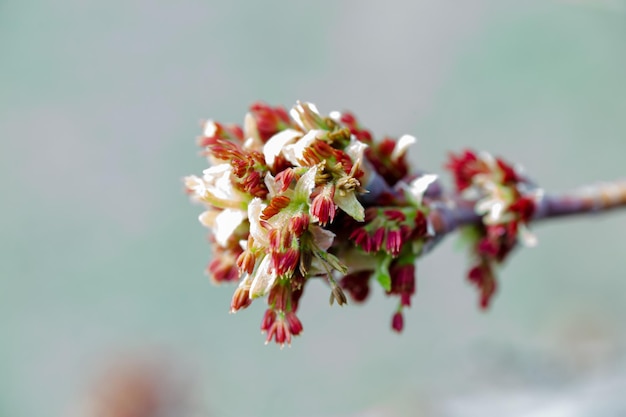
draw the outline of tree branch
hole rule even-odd
[[[584,214],[599,213],[620,208],[626,208],[626,180],[618,180],[618,181],[579,188],[569,193],[550,195],[545,195],[539,199],[532,222],[560,217]],[[433,229],[437,241],[445,235],[463,226],[481,224],[481,216],[475,213],[474,208],[475,202],[456,197],[445,200],[435,200],[430,202],[431,210],[428,217]]]

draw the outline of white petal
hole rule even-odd
[[[339,123],[341,120],[342,114],[338,111],[332,111],[329,113],[329,117],[334,121]]]
[[[246,214],[244,211],[235,209],[224,209],[216,216],[213,229],[214,236],[218,244],[223,247],[226,247],[228,240],[236,229],[246,218]]]
[[[250,224],[250,234],[258,245],[263,246],[269,246],[268,234],[265,228],[262,227],[260,223],[260,216],[262,212],[267,206],[267,205],[263,203],[261,199],[257,197],[250,202],[248,206],[248,217]]]
[[[256,121],[251,113],[247,113],[244,119],[244,138],[246,138],[243,144],[243,148],[247,150],[254,150],[261,151],[263,148],[263,143],[259,135]]]
[[[206,180],[208,180],[209,176],[211,178],[216,178],[222,175],[226,172],[231,172],[232,168],[231,164],[227,163],[222,163],[208,168],[203,171]]]
[[[244,118],[244,135],[245,137],[256,136],[258,135],[257,123],[253,115],[250,112],[246,113],[246,114]]]
[[[212,120],[208,120],[204,123],[203,132],[204,136],[207,137],[214,137],[217,132],[217,127],[216,123]]]
[[[193,197],[198,198],[203,198],[206,193],[206,186],[204,181],[200,178],[194,175],[188,176],[184,178],[185,187],[194,193]]]
[[[476,202],[475,207],[475,213],[482,215],[492,211],[494,206],[500,205],[501,206],[500,210],[502,210],[503,202],[493,197],[489,196],[482,199]],[[498,210],[496,207],[496,213]]]
[[[278,194],[279,188],[274,177],[271,173],[267,172],[264,178],[264,182],[269,192],[269,198],[273,197]]]
[[[270,264],[271,256],[266,255],[253,273],[254,277],[251,284],[249,293],[250,298],[256,298],[265,295],[272,287],[276,278],[276,274],[270,271]]]
[[[536,236],[523,224],[519,224],[518,229],[519,236],[521,241],[524,246],[529,247],[534,247],[538,245],[538,240]]]
[[[206,227],[211,228],[213,228],[215,224],[215,220],[217,216],[219,210],[213,209],[209,209],[200,214],[198,218],[199,222]]]
[[[305,104],[309,105],[308,106],[315,114],[320,115],[320,114],[315,104],[314,103],[306,102]]]
[[[294,140],[302,135],[302,133],[293,129],[286,129],[279,132],[272,136],[266,143],[263,148],[263,151],[266,162],[269,166],[273,166],[275,159],[282,151],[284,146],[294,141]]]
[[[230,200],[235,199],[235,194],[233,185],[231,180],[232,166],[226,162],[209,168],[203,171],[203,179],[206,184],[207,191],[219,199]]]
[[[308,129],[306,129],[301,117],[300,112],[297,110],[303,110],[301,105],[298,101],[298,104],[292,108],[291,108],[289,113],[291,117],[302,130],[306,131]]]
[[[252,282],[252,279],[249,274],[246,273],[243,278],[240,282],[238,286],[238,288],[241,288],[249,290]]]
[[[489,153],[484,151],[480,151],[478,156],[481,160],[493,170],[497,167],[497,163],[495,157]]]
[[[506,211],[507,205],[505,201],[492,197],[487,197],[478,201],[475,206],[475,212],[480,215],[484,215],[483,219],[486,224],[500,224],[509,221],[514,220],[515,216],[511,213]]]
[[[341,209],[353,218],[358,221],[364,221],[364,208],[357,199],[354,191],[346,192],[342,195],[341,189],[335,193],[334,200],[335,204]]]
[[[296,166],[301,166],[301,162],[303,158],[303,154],[304,150],[312,144],[317,138],[318,134],[322,134],[325,132],[318,129],[314,129],[309,131],[297,141],[293,144],[285,146],[283,154],[287,160]]]
[[[418,204],[421,204],[423,196],[430,185],[437,180],[438,176],[433,174],[427,174],[413,180],[410,184],[408,188],[409,196],[412,200]]]
[[[436,231],[433,224],[431,220],[427,217],[426,221],[427,231],[427,236],[432,236],[432,237],[436,236]]]
[[[413,136],[406,134],[399,138],[390,156],[391,161],[396,161],[406,153],[408,149],[408,147],[417,142],[417,139]]]
[[[344,151],[349,155],[353,162],[363,159],[363,155],[365,150],[368,146],[368,145],[356,139],[355,135],[351,135],[351,139],[350,143],[346,147]]]
[[[492,205],[492,206],[489,212],[489,216],[493,219],[499,219],[501,218],[503,214],[505,209],[505,205],[501,202],[496,203]]]
[[[309,229],[313,236],[314,241],[318,247],[322,250],[326,251],[332,244],[334,240],[335,234],[332,232],[321,227],[316,225],[312,225]]]
[[[306,114],[310,112],[319,117],[319,112],[317,108],[313,103],[307,102],[301,103],[303,102],[298,101],[296,105],[290,110],[290,115],[302,130],[307,131],[314,126],[307,126],[307,119],[312,117]]]
[[[305,174],[303,174],[297,182],[294,191],[293,199],[295,200],[308,202],[313,189],[315,186],[315,179],[317,172],[317,166],[312,166],[314,167],[309,168]]]

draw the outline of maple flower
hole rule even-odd
[[[466,237],[472,245],[473,264],[468,273],[468,280],[477,287],[480,293],[480,305],[483,309],[488,307],[497,287],[497,282],[494,270],[495,265],[502,263],[514,249],[519,241],[528,246],[534,246],[537,240],[526,227],[534,212],[536,203],[542,194],[541,190],[535,187],[520,175],[518,170],[500,158],[496,158],[485,152],[477,153],[467,150],[460,156],[451,154],[447,167],[452,170],[456,180],[457,188],[465,197],[475,200],[474,211],[481,216],[482,224],[467,227]]]

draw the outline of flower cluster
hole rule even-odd
[[[303,327],[296,313],[301,295],[308,280],[318,276],[330,284],[330,300],[341,305],[346,303],[345,289],[356,301],[362,301],[369,293],[369,279],[376,278],[388,294],[400,297],[399,306],[392,320],[392,328],[400,332],[403,326],[402,308],[408,306],[415,291],[415,260],[428,236],[426,215],[429,210],[421,197],[436,176],[426,175],[407,182],[408,166],[405,160],[407,149],[416,140],[407,134],[396,141],[388,137],[376,144],[370,132],[360,126],[352,114],[335,112],[323,117],[312,103],[298,103],[290,111],[260,103],[254,104],[245,117],[243,127],[206,121],[198,143],[211,166],[200,176],[185,177],[185,186],[192,199],[205,205],[206,211],[199,216],[200,222],[211,230],[213,258],[207,269],[214,283],[238,281],[231,303],[231,312],[246,308],[256,298],[267,297],[267,308],[261,326],[268,342],[273,340],[280,345],[290,344],[292,337],[301,333]]]
[[[527,228],[533,220],[626,207],[626,185],[623,181],[580,190],[564,195],[545,195],[518,168],[500,158],[468,150],[450,156],[446,167],[453,175],[455,189],[446,193],[435,175],[412,169],[406,158],[409,147],[417,141],[413,136],[385,137],[379,141],[349,112],[332,112],[323,116],[312,103],[299,102],[290,110],[261,103],[251,105],[242,125],[225,124],[210,120],[204,122],[202,135],[196,140],[210,166],[201,175],[184,177],[185,188],[191,200],[206,207],[198,220],[210,230],[211,260],[205,270],[215,284],[237,283],[230,305],[232,313],[246,308],[258,297],[268,302],[260,326],[267,343],[273,341],[282,347],[303,331],[298,308],[307,283],[316,277],[329,285],[330,305],[366,301],[374,282],[396,303],[391,315],[391,328],[399,333],[404,329],[406,308],[410,307],[416,290],[416,260],[431,250],[449,233],[459,230],[470,244],[471,265],[467,274],[468,281],[479,290],[479,306],[486,310],[497,288],[496,268],[506,260],[519,243],[532,247],[537,241]]]
[[[464,232],[466,238],[472,244],[473,264],[468,273],[468,279],[480,292],[480,308],[487,308],[497,288],[497,283],[494,271],[495,265],[502,263],[516,246],[519,240],[527,246],[536,245],[536,240],[527,227],[535,211],[540,192],[522,175],[520,171],[503,160],[484,152],[477,154],[469,149],[458,155],[452,154],[446,167],[452,172],[457,190],[464,198],[475,202],[474,206],[476,213],[482,216],[482,222],[477,225],[466,226]]]

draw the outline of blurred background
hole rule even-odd
[[[562,191],[587,183],[624,177],[626,148],[626,0],[316,1],[75,1],[60,2],[1,0],[0,7],[0,187],[3,197],[0,225],[0,416],[144,417],[149,416],[442,416],[615,416],[626,412],[626,259],[625,250],[626,212],[557,221],[536,226],[540,246],[516,253],[500,273],[501,288],[489,312],[478,312],[476,292],[464,281],[466,258],[453,237],[418,264],[418,293],[400,337],[389,329],[394,302],[377,291],[365,305],[328,308],[328,289],[319,281],[309,286],[299,311],[305,330],[290,349],[264,345],[259,331],[263,302],[235,315],[227,314],[233,287],[213,287],[203,272],[210,255],[205,230],[196,220],[203,208],[190,204],[182,189],[182,178],[206,168],[195,144],[202,118],[241,123],[248,105],[257,99],[289,107],[298,99],[314,102],[322,112],[350,109],[378,136],[411,133],[420,139],[410,156],[417,167],[439,173],[448,152],[470,147],[487,150],[521,164],[547,191]],[[144,414],[115,411],[136,400]]]

